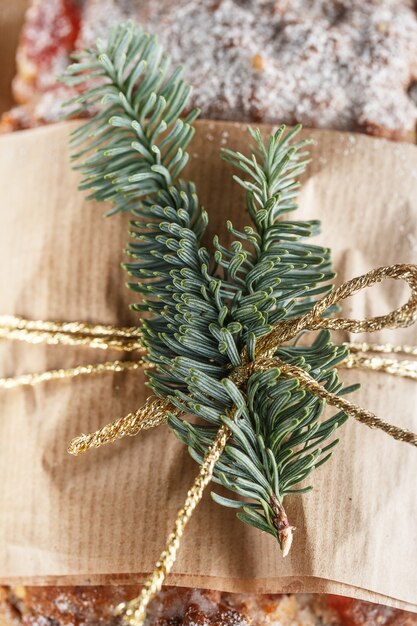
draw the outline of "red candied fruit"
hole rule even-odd
[[[35,2],[28,13],[27,23],[22,36],[27,58],[39,65],[49,65],[57,52],[72,52],[79,32],[81,16],[79,6],[75,0],[49,0],[41,3]]]
[[[393,609],[385,606],[339,596],[329,595],[327,600],[330,607],[337,612],[341,620],[342,626],[417,626],[417,615],[402,611]]]

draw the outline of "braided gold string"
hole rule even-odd
[[[338,364],[338,368],[354,369],[379,371],[404,378],[417,379],[417,361],[387,359],[376,357],[371,358],[354,353],[357,352],[365,352],[370,353],[374,352],[395,353],[403,352],[403,346],[397,346],[363,343],[351,343],[345,344],[354,354],[349,354],[347,358]],[[144,419],[145,410],[143,414],[140,408],[136,413],[132,413],[120,418],[96,431],[87,435],[82,435],[72,440],[68,449],[70,453],[76,456],[87,451],[91,448],[96,448],[106,444],[111,443],[128,435],[136,434],[145,427],[135,430],[136,419]],[[167,422],[166,414],[160,416],[158,407],[158,414],[148,413],[146,418],[146,428],[150,428]],[[178,414],[174,406],[168,403],[163,410]],[[413,350],[417,353],[417,348],[407,346],[407,354],[413,354]],[[380,420],[384,425],[381,429],[387,431],[391,426]]]
[[[135,361],[122,361],[118,360],[105,362],[97,364],[89,364],[76,366],[72,368],[65,368],[46,371],[36,373],[24,374],[8,378],[0,378],[0,389],[12,389],[23,386],[34,386],[38,384],[55,380],[60,380],[77,377],[84,375],[99,374],[107,372],[121,372],[129,370],[135,370],[144,367],[143,359]]]
[[[179,416],[180,411],[166,400],[154,397],[148,397],[143,406],[136,411],[125,416],[117,419],[104,427],[88,435],[83,434],[73,439],[69,445],[68,452],[73,455],[77,456],[92,448],[98,448],[105,444],[113,442],[126,436],[134,436],[140,432],[163,424],[167,421],[167,411]]]
[[[61,322],[34,320],[29,320],[19,317],[8,315],[0,315],[0,338],[23,341],[34,344],[67,345],[73,346],[82,345],[90,348],[105,349],[113,349],[123,351],[136,351],[145,352],[141,339],[141,331],[134,327],[118,327],[110,325],[100,325],[77,322]]]
[[[278,346],[296,337],[300,332],[323,329],[338,330],[346,330],[353,333],[373,332],[386,328],[398,328],[410,326],[417,320],[417,266],[401,264],[371,270],[366,274],[347,281],[317,302],[308,313],[301,317],[282,321],[275,326],[271,332],[259,339],[256,348],[255,359],[251,362],[244,353],[242,365],[236,368],[230,378],[240,387],[244,386],[252,373],[257,370],[266,368],[269,362],[271,367],[276,366],[278,360],[281,373],[297,379],[302,386],[331,404],[340,408],[343,404],[345,413],[371,428],[378,428],[398,440],[417,445],[417,436],[407,430],[392,425],[377,417],[372,413],[348,401],[333,395],[308,375],[304,370],[273,358]],[[388,314],[363,320],[339,318],[324,318],[320,316],[331,306],[336,304],[362,290],[383,281],[386,278],[406,281],[411,290],[411,295],[406,303]],[[358,365],[361,359],[357,359]]]
[[[344,345],[348,348],[351,353],[355,353],[359,352],[366,353],[376,353],[405,354],[415,356],[417,356],[417,346],[403,345],[394,345],[389,343],[385,344],[378,344],[362,342],[358,342],[352,343],[346,342],[342,345]]]
[[[278,358],[266,358],[257,360],[257,371],[268,370],[275,367],[280,370],[280,375],[298,380],[303,388],[323,400],[330,405],[342,410],[344,413],[371,428],[376,428],[381,430],[395,439],[401,441],[417,446],[417,434],[390,424],[379,418],[373,413],[344,398],[330,392],[312,377],[302,368],[287,363]]]
[[[369,370],[384,372],[404,378],[417,378],[417,362],[403,360],[383,359],[377,357],[369,358],[355,353],[358,352],[384,352],[389,353],[393,352],[410,354],[417,353],[417,348],[410,346],[396,346],[366,343],[344,343],[354,354],[349,354],[345,360],[338,364],[338,368]],[[108,443],[111,443],[128,435],[136,434],[130,423],[139,412],[126,415],[90,434],[77,437],[71,441],[68,451],[76,456],[93,448],[97,448]],[[155,414],[154,427],[165,423],[168,418]],[[175,407],[168,402],[165,410],[177,414]],[[153,415],[148,415],[147,419],[153,423]],[[147,362],[146,366],[151,367]],[[141,428],[135,432],[140,432]]]
[[[147,607],[150,601],[161,589],[166,577],[171,570],[175,562],[177,553],[184,530],[195,509],[201,500],[206,487],[211,481],[214,468],[224,449],[230,434],[228,427],[223,425],[219,430],[213,443],[205,456],[197,476],[191,488],[188,492],[184,505],[179,511],[172,532],[169,534],[165,548],[161,554],[153,573],[145,583],[139,596],[129,602],[120,604],[117,608],[117,614],[122,615],[129,626],[136,626],[144,623]]]
[[[350,355],[337,366],[341,368],[383,372],[404,378],[417,379],[417,361],[399,360],[377,357],[369,357],[355,353]]]
[[[408,327],[417,321],[417,265],[398,264],[373,270],[365,274],[345,282],[316,303],[311,310],[301,317],[281,321],[269,333],[258,340],[256,347],[256,357],[272,357],[279,346],[295,337],[302,331],[310,331],[323,329],[348,331],[352,333],[373,332],[389,328],[394,329]],[[326,318],[320,317],[329,307],[336,304],[366,288],[381,282],[387,278],[406,281],[412,291],[409,299],[404,305],[385,315],[362,320],[339,318]],[[244,355],[244,361],[248,360],[247,355]]]
[[[417,379],[417,361],[413,361],[405,359],[394,359],[377,356],[367,356],[374,354],[401,354],[413,356],[417,356],[417,346],[384,344],[356,343],[347,343],[342,344],[348,348],[349,352],[347,357],[338,367],[349,369],[355,369],[377,371],[385,372],[392,375],[406,378]]]

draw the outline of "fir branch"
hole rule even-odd
[[[284,512],[283,497],[309,488],[299,484],[328,459],[337,440],[326,441],[347,418],[341,413],[322,421],[323,402],[300,387],[297,381],[281,379],[278,369],[253,374],[242,390],[229,377],[231,369],[241,365],[244,350],[253,359],[257,341],[279,321],[309,311],[316,297],[327,291],[332,274],[329,250],[305,241],[318,232],[318,221],[304,222],[281,219],[297,208],[298,176],[306,169],[306,141],[295,141],[299,127],[286,134],[283,126],[264,143],[259,131],[249,130],[256,146],[250,157],[225,149],[222,157],[244,173],[235,180],[247,190],[247,210],[253,223],[240,232],[227,223],[235,239],[228,248],[216,236],[211,253],[200,244],[208,217],[198,200],[194,184],[179,177],[188,157],[186,150],[192,135],[196,110],[180,119],[186,109],[190,89],[177,70],[168,75],[169,61],[154,38],[130,24],[117,27],[108,40],[81,54],[76,64],[69,67],[67,81],[81,88],[81,94],[71,106],[99,107],[98,115],[75,130],[72,141],[84,178],[80,188],[89,189],[91,198],[113,202],[115,209],[131,212],[131,239],[128,250],[132,260],[125,266],[131,277],[130,286],[142,299],[132,307],[151,314],[141,323],[149,360],[157,367],[148,373],[150,384],[157,396],[169,399],[179,410],[205,420],[203,425],[192,424],[184,417],[170,416],[169,424],[199,464],[222,424],[227,425],[233,435],[214,471],[214,480],[229,491],[228,497],[212,494],[217,503],[237,509],[240,519],[273,535],[287,553],[293,532]],[[282,360],[301,366],[330,391],[344,393],[335,368],[346,355],[346,349],[333,345],[327,332],[321,332],[311,346],[281,346],[276,353]],[[231,420],[230,408],[236,407]]]
[[[74,149],[81,145],[80,150],[73,154],[74,159],[84,159],[80,168],[85,176],[79,189],[94,189],[88,198],[112,202],[117,210],[129,211],[136,208],[139,198],[149,198],[162,189],[167,190],[183,169],[188,160],[187,147],[194,133],[192,122],[199,114],[198,108],[192,111],[182,120],[180,116],[184,111],[192,88],[181,78],[181,67],[168,74],[169,58],[163,52],[155,37],[148,34],[128,23],[112,30],[108,42],[97,41],[95,48],[76,54],[77,63],[69,66],[64,81],[78,89],[81,93],[66,104],[71,107],[71,115],[96,108],[101,112],[73,132],[71,144]]]

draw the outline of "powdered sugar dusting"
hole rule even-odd
[[[407,139],[415,129],[417,117],[417,16],[411,0],[243,0],[101,0],[33,0],[33,7],[43,15],[58,3],[81,7],[81,28],[75,45],[77,49],[91,45],[98,36],[105,37],[109,27],[128,18],[134,18],[147,30],[156,33],[175,64],[183,64],[185,76],[194,87],[191,105],[200,107],[204,118],[293,124],[298,121],[310,127],[356,130],[395,139]],[[50,81],[45,75],[38,83],[37,99],[41,99]],[[54,115],[45,116],[39,108],[32,115],[49,122]],[[46,32],[52,20],[39,20]],[[49,37],[45,33],[39,35],[41,42]],[[55,69],[63,62],[60,56]],[[58,100],[61,94],[57,91],[54,96]],[[51,64],[50,77],[55,71]]]
[[[78,45],[91,44],[99,33],[103,34],[103,15],[111,15],[113,21],[129,16],[138,16],[145,29],[158,33],[174,64],[182,64],[187,78],[194,85],[193,104],[202,108],[203,116],[224,119],[291,123],[300,122],[308,126],[366,131],[378,135],[401,137],[415,128],[417,117],[417,107],[407,90],[417,77],[417,18],[410,2],[406,0],[351,1],[343,0],[262,0],[200,0],[152,3],[135,0],[120,2],[109,0],[101,0],[89,0]]]
[[[150,606],[146,626],[153,626],[158,620],[162,623],[175,623],[180,619],[180,623],[190,626],[340,626],[340,622],[335,614],[320,597],[306,594],[294,595],[274,595],[232,594],[201,590],[182,590],[166,589],[160,592]]]
[[[149,604],[145,626],[340,626],[344,624],[375,626],[384,624],[392,626],[416,626],[417,618],[413,614],[366,602],[333,596],[306,594],[236,594],[217,591],[165,587]],[[41,626],[122,626],[122,619],[114,615],[115,608],[120,602],[130,600],[138,595],[141,586],[115,586],[24,587],[14,588],[0,587],[0,623],[5,615],[7,625],[12,617],[12,625]]]

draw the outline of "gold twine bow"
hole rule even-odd
[[[372,332],[387,328],[402,328],[412,325],[417,319],[417,266],[400,264],[374,269],[363,275],[347,281],[316,303],[311,310],[302,317],[281,321],[267,334],[259,339],[256,346],[255,359],[250,362],[246,353],[242,354],[242,364],[231,373],[230,378],[242,389],[251,375],[256,371],[277,368],[284,377],[296,378],[303,387],[329,404],[342,410],[350,416],[372,428],[378,428],[398,440],[417,445],[417,436],[413,433],[385,422],[372,413],[343,398],[329,392],[303,369],[289,364],[274,356],[278,347],[294,338],[302,332],[324,329],[349,331],[353,333]],[[406,281],[411,290],[411,296],[405,304],[385,315],[363,320],[339,318],[323,318],[322,314],[330,307],[366,288],[381,282],[387,278]],[[128,415],[125,420],[119,419],[92,434],[79,436],[71,442],[69,449],[70,454],[78,455],[92,447],[98,447],[130,434],[136,434],[141,429],[138,424],[147,423],[142,428],[149,427],[151,412],[140,409],[136,413]],[[417,368],[415,362],[405,361],[388,361],[384,360],[368,362],[363,358],[349,356],[344,366],[349,368],[356,367],[378,370],[413,378],[417,378]],[[361,352],[381,351],[404,352],[408,354],[417,354],[417,348],[403,347],[375,346],[363,343]],[[159,400],[155,398],[152,402],[158,424],[162,423],[161,412],[171,411],[178,415],[178,410],[166,400]],[[351,348],[354,344],[346,344]]]
[[[324,400],[329,404],[342,410],[348,415],[372,428],[379,428],[394,438],[417,446],[417,435],[401,428],[388,424],[372,413],[328,391],[303,369],[289,364],[274,356],[278,347],[294,338],[304,331],[313,331],[323,329],[348,331],[353,333],[372,332],[388,328],[404,328],[413,324],[417,319],[417,266],[399,264],[372,270],[365,274],[345,282],[316,303],[311,310],[301,317],[282,321],[275,326],[270,332],[258,340],[254,360],[250,362],[246,354],[243,355],[243,363],[232,373],[231,378],[239,387],[243,386],[254,371],[278,368],[282,376],[297,379],[303,388]],[[323,318],[322,314],[330,307],[366,288],[381,282],[387,278],[406,281],[411,291],[410,298],[404,305],[385,315],[362,320],[339,318]]]
[[[346,282],[316,303],[309,312],[298,318],[280,321],[269,333],[258,340],[254,360],[250,361],[246,352],[242,353],[242,364],[231,372],[230,377],[243,391],[250,376],[256,371],[277,368],[281,376],[295,378],[304,389],[370,427],[380,429],[394,438],[417,446],[417,435],[386,422],[371,412],[328,391],[302,368],[292,365],[275,356],[277,348],[303,332],[323,329],[348,331],[353,333],[370,332],[388,328],[401,328],[409,326],[417,320],[417,266],[400,264],[379,268]],[[10,316],[0,316],[0,337],[40,343],[89,346],[95,348],[147,352],[142,344],[140,331],[135,328],[118,328],[110,326],[38,321],[34,322]],[[149,602],[161,588],[175,561],[180,539],[195,508],[201,500],[205,488],[211,481],[215,465],[222,453],[231,434],[226,426],[222,425],[206,455],[183,507],[178,513],[174,528],[152,574],[145,583],[139,597],[118,607],[118,611],[131,626],[142,626]],[[363,289],[378,283],[387,278],[406,280],[411,290],[411,296],[406,303],[388,314],[363,320],[321,317],[328,308]],[[144,429],[160,425],[166,421],[168,412],[180,414],[168,399],[148,398],[143,407],[91,434],[78,437],[70,443],[69,453],[76,455],[128,435],[132,436]],[[417,378],[416,362],[364,356],[359,353],[400,353],[417,356],[417,347],[362,344],[345,344],[349,349],[349,355],[341,367],[383,371],[399,376]],[[145,365],[142,359],[138,361],[116,361],[64,370],[57,370],[0,380],[0,387],[9,388],[26,384],[31,385],[58,378],[70,378],[77,375],[136,368]],[[278,510],[279,531],[284,553],[291,546],[292,532],[283,510]]]

